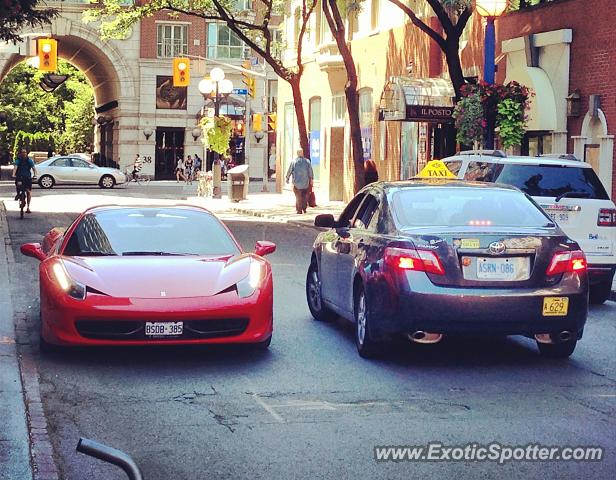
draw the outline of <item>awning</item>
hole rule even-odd
[[[414,121],[444,123],[453,122],[452,114],[454,105],[455,93],[453,87],[449,81],[441,78],[425,78],[391,77],[385,87],[380,99],[379,114],[379,120],[402,121]]]
[[[227,116],[233,118],[237,118],[244,117],[245,113],[245,101],[243,96],[238,96],[231,94],[221,100],[219,111],[221,115]],[[214,101],[210,98],[206,98],[204,106],[208,109],[214,109]]]
[[[530,99],[530,107],[528,113],[528,118],[527,131],[555,131],[557,126],[555,95],[550,81],[546,73],[543,69],[536,67],[529,67],[525,65],[516,65],[512,68],[510,64],[507,69],[507,73],[505,84],[511,81],[515,81],[529,88],[536,95]]]

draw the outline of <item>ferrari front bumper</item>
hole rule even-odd
[[[271,287],[258,290],[250,297],[242,298],[233,290],[210,297],[164,298],[158,299],[116,298],[90,293],[84,301],[76,300],[66,295],[50,298],[41,298],[42,337],[49,343],[60,345],[130,345],[163,344],[228,343],[257,343],[265,341],[271,336],[273,327],[273,297]],[[183,330],[182,335],[156,336],[145,336],[145,322],[182,322]]]

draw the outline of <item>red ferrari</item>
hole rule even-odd
[[[266,348],[270,345],[273,326],[273,288],[271,266],[262,256],[275,251],[275,243],[258,241],[254,253],[245,253],[226,226],[213,214],[202,208],[191,206],[137,207],[101,206],[89,209],[80,215],[66,231],[56,228],[45,236],[42,244],[30,243],[22,245],[21,253],[40,260],[41,349],[49,349],[72,345],[120,345],[218,343],[244,343]]]

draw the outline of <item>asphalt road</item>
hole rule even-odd
[[[270,351],[256,352],[241,348],[161,348],[78,350],[53,356],[38,356],[41,390],[56,455],[64,479],[125,479],[117,470],[73,452],[79,436],[85,436],[128,451],[141,466],[146,479],[392,479],[396,478],[613,479],[616,471],[616,303],[592,308],[584,337],[570,361],[550,361],[540,357],[533,342],[520,338],[448,340],[433,346],[398,344],[381,361],[360,360],[352,341],[352,329],[341,321],[328,325],[311,320],[304,296],[304,277],[315,232],[310,229],[229,216],[228,225],[247,250],[260,238],[275,241],[279,249],[271,258],[275,282],[275,331]],[[374,445],[423,445],[434,440],[449,445],[497,442],[509,445],[542,444],[560,446],[592,445],[606,448],[602,462],[511,462],[505,464],[462,462],[419,462],[376,463],[373,449]],[[36,261],[19,255],[20,243],[39,240],[50,227],[68,225],[75,216],[71,190],[64,190],[66,212],[35,213],[22,222],[9,210],[9,227],[16,262],[11,270],[15,309],[25,314],[33,333],[38,327],[38,287]]]

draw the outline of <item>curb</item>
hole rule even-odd
[[[15,354],[19,377],[21,381],[22,398],[25,409],[26,431],[27,438],[23,440],[28,443],[30,473],[33,480],[59,480],[60,476],[53,455],[53,448],[48,432],[47,422],[40,395],[39,375],[33,348],[37,340],[29,338],[26,312],[18,312],[11,308],[12,318],[15,335]],[[15,262],[12,250],[12,243],[6,227],[6,213],[4,202],[0,202],[0,227],[8,233],[5,239],[5,251],[7,267]],[[9,283],[8,291],[12,290]]]
[[[235,207],[230,207],[232,212],[250,216],[269,219],[281,223],[285,223],[291,225],[303,227],[321,231],[326,230],[319,227],[314,226],[312,221],[303,221],[291,219],[286,218],[286,217],[261,211],[257,211],[253,210]]]

